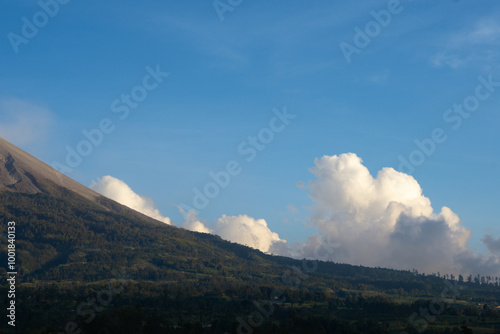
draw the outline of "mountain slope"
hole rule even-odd
[[[233,274],[238,275],[244,261],[250,268],[260,268],[247,259],[254,257],[267,264],[260,269],[265,272],[265,267],[271,267],[269,260],[263,260],[263,254],[253,249],[223,241],[217,236],[198,234],[164,224],[104,197],[69,178],[0,137],[0,218],[4,221],[16,221],[19,272],[25,282],[36,280],[56,281],[61,280],[76,280],[87,282],[110,278],[110,267],[124,267],[138,277],[153,279],[176,276],[172,273],[198,270],[198,274],[212,276],[224,263],[225,271],[229,270],[231,261],[236,261],[239,268]],[[0,230],[5,241],[6,224],[2,224]]]
[[[0,137],[0,190],[4,189],[17,192],[33,194],[43,192],[43,188],[39,183],[48,181],[77,193],[89,199],[94,200],[100,197],[99,194],[73,180],[15,146],[6,140]]]
[[[398,333],[406,327],[408,317],[416,311],[432,309],[421,298],[446,302],[447,317],[439,326],[444,331],[451,316],[455,324],[461,322],[462,306],[471,314],[467,321],[478,318],[478,303],[500,305],[500,282],[485,284],[459,282],[468,289],[463,291],[456,288],[456,281],[404,271],[356,266],[317,261],[306,261],[267,255],[255,249],[226,241],[217,236],[192,232],[159,222],[101,196],[55,171],[45,164],[2,139],[0,143],[0,245],[7,245],[7,221],[16,221],[16,302],[19,322],[16,329],[6,327],[6,321],[0,324],[0,333],[62,333],[69,322],[90,333],[222,333],[226,331],[251,333],[320,333],[333,332],[356,333],[383,333],[389,328]],[[240,318],[258,311],[265,315],[267,319],[242,331]],[[2,246],[0,250],[0,262],[7,264],[7,248]],[[9,286],[4,279],[0,286],[0,295],[6,296]],[[500,317],[485,308],[484,314],[499,322]],[[0,276],[6,277],[6,268],[1,265]],[[91,300],[101,302],[92,309]],[[111,287],[118,292],[110,296]],[[364,322],[368,316],[376,320]],[[111,300],[102,298],[105,292]]]
[[[253,279],[257,282],[280,281],[279,277],[294,267],[304,267],[304,262],[288,258],[267,255],[255,249],[226,241],[217,236],[193,232],[164,224],[104,197],[63,175],[0,137],[0,219],[4,221],[16,221],[17,240],[19,252],[19,269],[25,281],[38,280],[78,280],[89,282],[109,277],[109,267],[123,266],[135,276],[144,279],[161,280],[175,272],[197,276],[230,277],[237,280]],[[370,268],[322,262],[318,262],[317,269],[308,272],[310,276],[322,276],[328,279],[353,277],[374,278],[397,282],[402,280],[414,281],[414,275],[407,271]],[[1,240],[5,241],[6,223],[0,225]],[[6,254],[6,249],[0,249],[1,254]]]
[[[98,204],[110,211],[124,214],[144,220],[154,224],[165,224],[118,203],[101,195],[61,173],[48,165],[0,137],[0,192],[5,191],[28,194],[47,193],[51,193],[60,196],[63,189],[79,195]]]
[[[252,280],[260,285],[268,283],[283,284],[279,278],[293,267],[301,267],[302,263],[296,260],[266,255],[255,249],[225,241],[217,236],[192,232],[164,224],[101,196],[73,180],[59,173],[47,165],[6,141],[0,138],[0,173],[2,177],[0,192],[0,217],[5,221],[16,221],[20,271],[24,281],[43,280],[49,281],[74,280],[89,282],[110,278],[110,268],[123,267],[134,277],[159,281],[188,276],[199,278],[218,278],[223,277],[241,282]],[[350,276],[353,266],[328,264],[321,264],[315,275],[331,275],[335,270],[338,274]],[[409,277],[412,273],[401,271],[384,271],[367,268],[363,270],[384,276],[392,281],[396,276]],[[3,223],[0,232],[5,233],[7,226]]]

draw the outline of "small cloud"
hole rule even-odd
[[[353,77],[351,82],[355,84],[359,84],[380,85],[385,85],[387,82],[391,72],[389,69],[388,69],[381,71],[381,72],[366,76],[358,77],[360,76],[355,76]]]
[[[500,39],[500,24],[496,20],[487,18],[488,19],[483,19],[477,22],[474,26],[469,32],[460,34],[453,36],[450,42],[453,46],[460,47],[465,47],[470,45],[487,44],[497,44]]]
[[[181,223],[181,227],[191,231],[203,233],[212,233],[211,229],[207,227],[198,219],[195,211],[191,211],[187,212],[182,208],[178,206],[180,213],[184,216],[186,220],[185,221]]]
[[[150,217],[170,225],[171,221],[168,217],[164,217],[157,208],[155,203],[151,198],[137,194],[123,181],[108,175],[98,179],[97,181],[93,181],[89,188],[119,203],[144,214]]]
[[[377,85],[385,85],[387,82],[391,71],[389,70],[388,70],[383,71],[383,72],[366,77],[365,80],[368,84]]]
[[[500,238],[496,239],[494,239],[491,235],[487,234],[481,241],[485,244],[490,252],[494,254],[500,254]]]
[[[459,57],[459,56],[446,54],[445,52],[441,52],[431,57],[431,62],[435,67],[439,67],[448,66],[454,69],[456,69],[463,66],[467,64],[468,60],[469,59],[463,59]]]
[[[258,249],[263,252],[268,252],[283,255],[286,249],[287,251],[286,241],[280,239],[278,234],[270,230],[265,219],[255,219],[246,215],[232,216],[224,215],[215,222],[214,233],[222,237],[223,239],[249,246],[250,247]]]
[[[9,98],[11,99],[0,99],[0,135],[14,144],[20,146],[34,143],[45,139],[49,132],[52,122],[52,112],[47,108],[32,104],[19,99]]]
[[[290,255],[286,241],[279,238],[278,234],[270,230],[265,219],[255,219],[246,215],[232,216],[228,216],[224,215],[214,223],[212,229],[201,222],[194,211],[187,212],[178,205],[179,212],[185,217],[185,221],[181,225],[181,227],[192,231],[203,233],[207,233],[219,235],[222,239],[251,247],[259,250],[263,252],[281,255]]]
[[[306,187],[304,183],[305,182],[299,181],[297,183],[296,181],[296,186],[300,189],[305,189]]]

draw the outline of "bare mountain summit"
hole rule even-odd
[[[40,183],[51,182],[75,192],[82,196],[94,201],[101,196],[97,193],[66,176],[12,144],[0,136],[0,190],[8,190],[17,192],[33,194],[41,192],[44,192],[43,187]]]

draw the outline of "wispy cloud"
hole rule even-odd
[[[287,210],[293,214],[295,214],[299,213],[299,209],[293,205],[291,204],[290,204],[286,206]]]
[[[16,145],[26,145],[45,140],[50,131],[53,120],[53,114],[51,110],[45,107],[35,105],[19,99],[12,98],[6,99],[0,99],[0,135]]]
[[[392,70],[386,69],[385,70],[361,77],[361,78],[356,76],[353,80],[353,83],[362,83],[372,85],[379,85],[381,86],[386,84],[390,76]]]
[[[448,54],[445,52],[440,52],[431,57],[431,62],[435,67],[439,67],[448,66],[454,69],[456,69],[465,65],[466,65],[469,59],[461,58],[460,56],[456,55]]]
[[[471,62],[476,61],[486,61],[490,62],[499,58],[500,54],[496,49],[500,44],[500,26],[498,19],[488,18],[483,18],[474,23],[470,27],[459,32],[455,32],[447,37],[442,44],[439,51],[431,57],[430,61],[433,66],[438,67],[448,66],[455,69],[465,66]]]
[[[451,47],[460,48],[464,48],[473,45],[485,44],[492,45],[499,44],[500,40],[500,23],[498,23],[497,19],[487,18],[483,18],[475,23],[471,29],[467,31],[457,34],[453,35],[450,39],[449,43]]]

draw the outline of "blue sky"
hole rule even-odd
[[[175,205],[191,203],[195,186],[201,190],[211,180],[208,173],[225,169],[228,162],[236,159],[243,169],[197,216],[208,224],[223,216],[245,215],[266,221],[271,230],[290,243],[301,242],[318,231],[318,225],[311,226],[311,188],[299,186],[315,179],[309,170],[317,158],[354,152],[374,177],[383,167],[399,168],[400,156],[408,160],[417,148],[415,141],[432,138],[433,129],[442,129],[447,139],[436,147],[412,173],[438,213],[443,205],[452,209],[472,233],[468,246],[482,252],[487,248],[479,241],[486,233],[499,238],[500,150],[498,143],[500,87],[496,87],[466,119],[445,121],[446,110],[474,95],[480,77],[500,82],[500,3],[493,1],[373,1],[361,3],[330,1],[231,1],[219,1],[230,9],[219,14],[211,1],[147,1],[70,1],[53,7],[54,1],[3,1],[0,23],[0,125],[1,135],[49,164],[66,161],[66,146],[74,148],[85,138],[81,131],[97,128],[102,119],[111,119],[115,128],[67,175],[86,185],[108,174],[127,183],[136,193],[151,197],[161,212],[178,224],[184,219]],[[296,115],[250,163],[238,151],[238,146],[270,125],[275,109]],[[110,105],[142,84],[148,68],[170,73],[122,121]],[[376,26],[365,46],[355,45],[356,31]],[[346,58],[339,45],[346,43],[359,50]],[[390,13],[390,22],[377,23],[372,13]],[[38,31],[27,36],[26,22],[32,23],[38,19]],[[53,16],[41,14],[41,4],[50,3]]]

